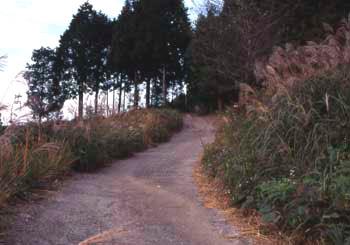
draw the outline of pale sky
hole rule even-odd
[[[25,101],[26,87],[25,83],[17,75],[24,70],[26,63],[30,62],[32,51],[41,47],[41,46],[55,48],[58,44],[60,36],[66,29],[71,21],[72,15],[76,13],[79,7],[86,0],[0,0],[0,56],[7,55],[8,57],[4,71],[0,73],[0,103],[10,106],[14,100],[14,96],[18,94],[23,96],[23,101]],[[124,3],[124,0],[89,0],[96,10],[100,10],[106,14],[111,18],[116,18],[119,14]],[[193,5],[193,0],[185,0],[187,6],[191,12]],[[8,113],[3,113],[3,120],[8,121]],[[192,19],[195,17],[193,13]]]

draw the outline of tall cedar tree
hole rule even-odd
[[[97,104],[98,94],[102,84],[107,78],[108,73],[107,64],[107,59],[108,49],[111,38],[111,24],[107,17],[101,13],[98,13],[94,10],[92,5],[86,2],[79,8],[78,13],[74,15],[69,27],[61,37],[59,51],[59,53],[64,71],[64,74],[69,74],[64,78],[71,82],[71,97],[74,98],[78,96],[79,102],[78,111],[80,120],[83,116],[83,101],[84,93],[88,91],[89,88],[96,93],[95,102],[95,112],[97,112]]]
[[[166,103],[167,89],[170,80],[182,82],[184,75],[184,58],[191,36],[191,30],[186,8],[181,0],[141,0],[131,2],[127,1],[117,22],[115,33],[114,32],[112,55],[115,66],[122,70],[132,80],[135,87],[135,92],[134,105],[137,105],[138,100],[137,95],[137,87],[144,79],[146,82],[146,105],[150,106],[150,81],[154,80],[154,86],[158,85],[157,80],[163,80],[163,99]]]
[[[138,62],[133,59],[133,55],[132,53],[135,48],[135,44],[136,40],[135,36],[136,30],[135,16],[133,4],[131,1],[127,0],[115,24],[113,35],[112,44],[111,61],[113,66],[113,70],[118,73],[123,77],[128,77],[129,82],[133,83],[135,87],[135,91],[134,106],[138,107],[137,90],[137,78],[136,80]],[[130,86],[130,83],[125,85]]]
[[[38,117],[40,124],[43,117],[47,116],[51,113],[61,110],[64,104],[66,98],[66,94],[64,90],[64,86],[59,82],[60,78],[57,72],[57,62],[55,50],[48,48],[41,48],[37,50],[34,50],[31,58],[32,62],[31,64],[27,64],[26,71],[23,76],[27,81],[29,88],[27,92],[28,98],[27,104],[33,112],[34,116]]]
[[[91,91],[95,93],[95,114],[99,113],[98,112],[98,98],[100,89],[107,91],[112,87],[111,75],[112,75],[108,62],[108,56],[111,48],[112,30],[113,25],[106,15],[99,12],[98,13],[94,12],[93,18],[91,23],[92,27],[91,32],[93,32],[91,36],[90,50],[91,50],[90,56],[93,66],[90,68],[89,77],[87,81],[87,84]]]
[[[142,1],[150,16],[154,16],[148,18],[153,21],[149,25],[154,27],[150,27],[153,38],[153,45],[151,45],[153,54],[152,59],[154,63],[156,71],[161,71],[161,75],[163,96],[163,103],[167,104],[167,92],[168,88],[172,82],[178,82],[182,83],[185,75],[185,57],[191,38],[192,32],[188,16],[187,10],[182,0],[156,0],[150,1],[144,0]]]
[[[236,87],[239,76],[237,66],[239,66],[237,54],[239,53],[239,45],[237,32],[232,22],[225,23],[219,9],[214,5],[208,5],[206,15],[200,15],[197,21],[193,39],[191,45],[192,57],[192,72],[189,83],[189,90],[192,101],[197,99],[196,103],[203,104],[206,108],[211,107],[222,109],[224,104],[225,96],[232,95]],[[217,104],[214,106],[213,103]]]

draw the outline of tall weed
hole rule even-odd
[[[320,239],[332,243],[333,233],[339,233],[339,226],[343,227],[344,234],[350,234],[347,230],[350,224],[350,214],[348,210],[350,203],[350,81],[349,67],[341,67],[335,72],[312,78],[297,86],[277,99],[269,105],[269,110],[262,113],[256,113],[248,118],[242,115],[230,114],[230,123],[223,126],[218,134],[216,142],[207,148],[203,161],[208,172],[214,176],[222,178],[231,191],[233,203],[240,205],[245,208],[257,208],[262,214],[264,219],[277,225],[294,236],[306,240]],[[338,227],[336,232],[334,227]]]

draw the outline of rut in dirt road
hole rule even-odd
[[[170,142],[136,155],[130,159],[118,161],[111,166],[95,174],[80,174],[65,183],[62,189],[47,200],[20,208],[18,216],[10,230],[7,244],[40,245],[99,244],[132,245],[165,245],[169,244],[188,245],[213,245],[250,244],[246,241],[233,241],[225,238],[238,235],[216,210],[208,209],[203,207],[198,196],[192,175],[193,168],[198,161],[203,149],[202,144],[213,140],[214,130],[210,122],[205,118],[186,116],[184,130],[173,137]]]

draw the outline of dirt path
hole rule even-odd
[[[7,244],[39,245],[98,244],[133,245],[165,245],[169,244],[186,245],[211,245],[248,244],[248,241],[235,241],[224,239],[238,234],[224,220],[218,211],[204,208],[198,196],[192,175],[193,168],[202,151],[202,143],[212,141],[214,130],[206,118],[186,116],[184,130],[173,137],[171,141],[158,147],[136,155],[129,159],[117,162],[111,166],[95,174],[77,175],[66,183],[62,189],[47,200],[20,208],[18,217],[12,227]]]

